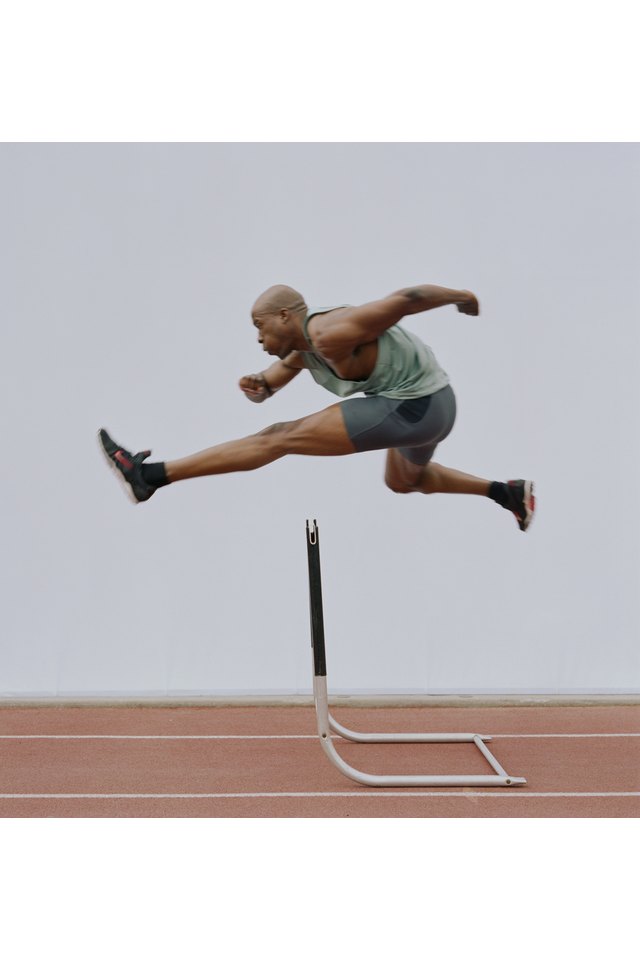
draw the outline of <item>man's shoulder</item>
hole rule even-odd
[[[340,305],[326,308],[316,308],[309,310],[305,319],[305,332],[308,338],[313,342],[314,334],[321,330],[325,330],[340,322],[353,308],[351,305]]]
[[[315,317],[324,316],[347,310],[352,309],[352,305],[340,305],[328,307],[309,309],[307,313],[307,321],[308,321]]]

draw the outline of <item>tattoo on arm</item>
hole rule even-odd
[[[413,302],[418,302],[424,299],[424,295],[419,288],[412,288],[402,291],[405,298]]]

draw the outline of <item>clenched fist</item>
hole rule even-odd
[[[266,382],[262,373],[258,374],[243,376],[239,382],[239,386],[247,398],[253,402],[260,403],[271,396],[273,392]]]
[[[479,306],[478,301],[474,294],[469,291],[464,291],[467,295],[464,300],[457,303],[457,308],[459,312],[473,316],[479,315]]]

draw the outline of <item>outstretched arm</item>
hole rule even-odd
[[[400,290],[381,300],[375,301],[356,307],[345,308],[312,318],[309,328],[315,348],[329,360],[339,361],[352,353],[357,346],[374,341],[387,329],[397,323],[405,316],[422,312],[442,306],[455,304],[460,312],[475,316],[479,313],[478,301],[474,294],[466,290],[457,290],[431,285],[421,285]]]
[[[442,306],[455,304],[460,312],[476,316],[479,312],[479,304],[474,294],[467,290],[457,290],[431,285],[422,285],[404,289],[390,295],[390,299],[399,297],[409,304],[409,309],[405,309],[405,315],[418,313]]]
[[[240,388],[251,401],[258,403],[263,402],[288,383],[296,376],[304,366],[298,352],[294,351],[283,360],[278,360],[263,372],[242,377],[239,382]]]

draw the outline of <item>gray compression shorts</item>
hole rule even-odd
[[[414,399],[400,400],[379,396],[349,398],[340,404],[348,434],[358,452],[382,449],[396,448],[409,461],[418,465],[423,465],[430,461],[439,442],[449,434],[454,424],[456,415],[456,403],[453,389],[448,385],[432,395]]]

